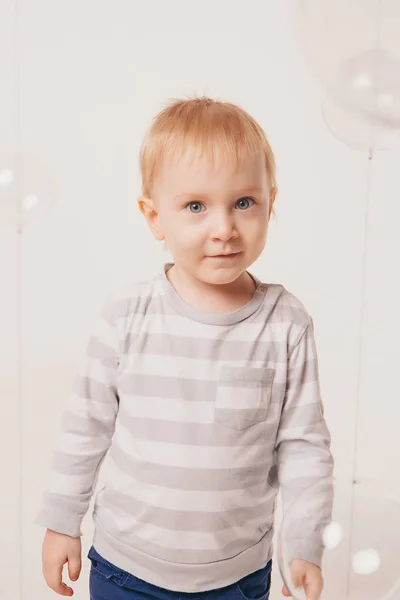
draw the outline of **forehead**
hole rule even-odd
[[[177,157],[165,157],[158,176],[159,184],[171,194],[205,192],[223,188],[232,189],[263,188],[267,186],[267,176],[264,157],[263,153],[247,156],[238,164],[223,152],[216,153],[212,155],[189,152]]]

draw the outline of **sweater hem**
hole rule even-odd
[[[119,541],[107,532],[94,513],[95,530],[93,538],[93,545],[97,552],[108,561],[119,568],[144,581],[170,591],[190,593],[208,591],[228,586],[237,583],[240,579],[257,570],[263,568],[273,555],[273,527],[255,544],[236,555],[216,562],[197,564],[170,562],[150,555]]]

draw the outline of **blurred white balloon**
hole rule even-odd
[[[380,558],[379,553],[374,549],[372,548],[367,550],[361,550],[355,553],[352,560],[352,565],[354,572],[361,574],[369,574],[377,570],[380,566]]]
[[[319,548],[322,555],[322,572],[325,584],[320,600],[393,600],[400,587],[400,497],[396,498],[391,487],[378,481],[360,482],[337,478],[329,478],[306,488],[289,506],[283,516],[278,533],[277,555],[282,578],[294,600],[306,600],[306,595],[303,588],[295,588],[291,580],[290,561],[303,551],[305,540],[312,540],[312,548]],[[333,489],[333,505],[328,501],[328,489]]]
[[[52,210],[58,202],[58,190],[55,180],[50,176],[49,169],[33,155],[23,153],[19,154],[10,154],[0,153],[0,227],[10,227],[19,233],[34,222]]]
[[[329,129],[337,138],[354,147],[373,151],[390,148],[394,144],[399,142],[400,124],[400,60],[383,50],[369,50],[347,60],[340,65],[333,80],[327,85],[324,99],[322,105],[322,114]]]
[[[400,0],[311,0],[298,0],[298,18],[300,39],[307,63],[324,90],[325,95],[322,104],[322,114],[329,129],[338,139],[356,148],[375,151],[389,148],[400,141]]]
[[[301,46],[304,52],[307,63],[316,77],[324,87],[335,77],[339,66],[352,57],[360,55],[366,51],[379,49],[383,50],[396,59],[400,59],[400,0],[299,0],[297,12],[298,30]]]

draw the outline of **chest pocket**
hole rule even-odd
[[[220,424],[234,429],[241,430],[266,420],[271,397],[275,368],[240,367],[221,365],[217,386],[214,410],[214,421]]]

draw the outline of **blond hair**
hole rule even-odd
[[[189,152],[202,154],[206,152],[211,158],[215,157],[215,152],[222,149],[224,158],[237,168],[244,159],[263,150],[266,170],[270,186],[276,190],[276,166],[274,154],[263,129],[246,111],[237,105],[227,102],[212,99],[206,96],[183,99],[174,99],[168,102],[165,108],[156,115],[146,133],[141,146],[139,159],[142,182],[142,195],[151,198],[154,183],[164,158],[176,159]]]

